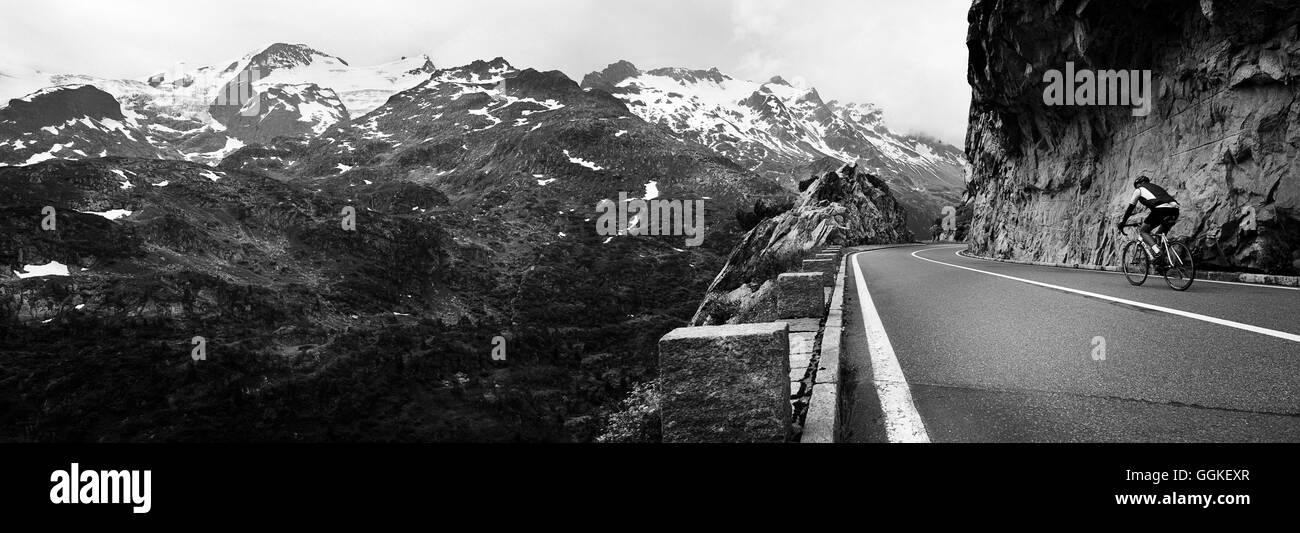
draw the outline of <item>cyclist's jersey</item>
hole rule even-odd
[[[1178,208],[1179,206],[1175,199],[1162,188],[1154,184],[1146,183],[1136,188],[1131,199],[1130,204],[1135,204],[1140,202],[1149,209],[1166,208]]]

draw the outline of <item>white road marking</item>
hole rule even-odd
[[[999,261],[977,256],[967,256],[960,253],[963,250],[959,250],[954,255],[968,259],[973,259],[988,262],[1011,264],[1017,264],[1025,266],[1034,266],[1046,268],[1051,268],[1063,270],[1076,270],[1082,272],[1091,272],[1109,274],[1117,274],[1122,275],[1125,273],[1117,271],[1099,270],[1081,268],[1075,269],[1063,267],[1046,265],[1036,265],[1024,263],[1008,262]],[[1201,283],[1209,283],[1273,289],[1300,291],[1300,287],[1292,287],[1280,285],[1273,285],[1257,283],[1231,282],[1196,278],[1194,282]],[[963,244],[962,248],[966,248]]]
[[[884,416],[886,433],[890,443],[929,443],[930,439],[922,419],[915,406],[910,389],[885,330],[880,316],[868,291],[858,258],[864,251],[850,255],[856,278],[856,286],[862,312],[864,328],[871,359],[874,382]]]
[[[1195,313],[1124,299],[1016,277],[943,262],[918,256],[919,252],[938,249],[931,248],[927,250],[919,250],[910,254],[914,258],[933,263],[993,276],[1042,287],[1133,306],[1242,330],[1274,337],[1294,342],[1300,342],[1300,335],[1270,329]]]

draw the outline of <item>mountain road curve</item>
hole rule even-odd
[[[1174,292],[1157,276],[1136,288],[1121,274],[993,262],[956,255],[965,245],[893,247],[849,254],[845,312],[846,403],[845,441],[860,442],[1300,442],[1300,289],[1198,280],[1188,292]]]

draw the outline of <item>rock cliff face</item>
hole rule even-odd
[[[799,261],[812,251],[827,245],[850,246],[904,242],[912,240],[905,211],[882,180],[845,164],[837,170],[828,172],[802,183],[803,192],[791,210],[758,223],[735,248],[724,267],[711,285],[704,301],[693,320],[694,325],[713,325],[721,323],[739,323],[771,320],[764,315],[773,311],[772,291],[775,278],[783,272],[799,270]],[[826,165],[830,158],[819,163]]]
[[[1280,0],[1176,0],[1085,1],[975,0],[969,15],[970,80],[973,96],[966,150],[974,171],[969,193],[975,205],[970,244],[977,253],[1005,258],[1088,264],[1115,264],[1124,239],[1113,226],[1127,203],[1133,177],[1145,173],[1175,196],[1184,208],[1172,234],[1191,238],[1205,268],[1300,275],[1300,180],[1295,176],[1300,147],[1300,84],[1300,12],[1292,2]],[[1151,70],[1153,106],[1147,116],[1135,116],[1132,108],[1119,106],[1049,106],[1044,103],[1045,73],[1052,68],[1064,72],[1069,61],[1079,70]]]

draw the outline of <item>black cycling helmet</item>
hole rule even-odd
[[[1145,183],[1150,183],[1150,178],[1144,175],[1142,175],[1135,179],[1133,183],[1134,189]]]

